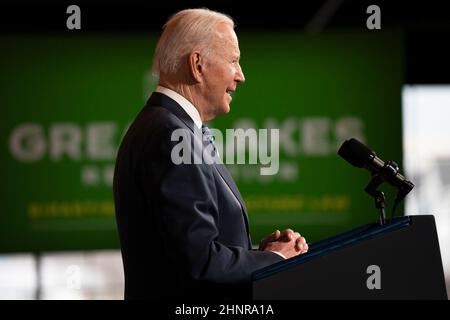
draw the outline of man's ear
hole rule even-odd
[[[197,51],[193,51],[189,56],[189,60],[188,63],[190,72],[192,77],[194,78],[196,82],[202,82],[203,76],[203,71],[202,66],[203,60],[200,54],[201,53]]]

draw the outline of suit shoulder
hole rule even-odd
[[[188,129],[185,123],[174,114],[165,108],[156,106],[146,106],[138,115],[129,128],[125,138],[142,139],[151,139],[169,135],[176,129],[183,128]]]
[[[122,155],[124,152],[133,150],[139,153],[144,150],[156,145],[166,144],[170,144],[170,137],[173,131],[177,129],[188,129],[187,125],[173,113],[163,107],[153,106],[146,105],[139,113],[128,129],[123,139],[119,149],[119,155]]]
[[[178,118],[175,114],[165,108],[156,106],[146,106],[139,114],[134,122],[137,126],[141,126],[149,130],[158,132],[171,131],[174,129],[187,127],[183,121]]]

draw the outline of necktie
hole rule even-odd
[[[215,147],[214,141],[214,137],[211,133],[210,129],[207,126],[203,125],[202,126],[203,141],[206,141],[208,145],[211,144],[212,144],[213,148],[213,154],[214,156],[217,152],[216,145]]]
[[[207,126],[203,125],[202,124],[202,128],[203,140],[208,142],[208,144],[213,144],[215,148],[214,141],[214,137],[211,133],[210,129]]]

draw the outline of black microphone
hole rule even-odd
[[[377,157],[375,152],[359,141],[353,138],[345,141],[338,151],[338,154],[352,165],[360,168],[364,168],[370,171],[372,174],[377,175],[383,180],[399,189],[399,197],[403,198],[407,194],[414,188],[414,184],[406,179],[403,175],[400,174],[398,165],[392,161],[384,161]]]

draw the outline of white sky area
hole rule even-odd
[[[405,166],[411,171],[428,169],[433,166],[433,159],[441,157],[450,158],[450,86],[406,86],[403,91],[403,120],[404,138]]]
[[[440,86],[420,85],[422,86],[405,86],[403,90],[403,126],[404,158],[405,174],[416,186],[406,198],[405,214],[409,215],[416,214],[433,214],[436,220],[438,235],[447,283],[447,291],[450,292],[450,85]]]

